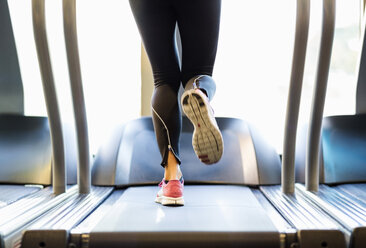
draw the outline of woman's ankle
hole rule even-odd
[[[179,164],[173,153],[170,151],[169,150],[167,165],[166,163],[164,176],[165,180],[179,180],[182,176],[182,175]]]
[[[165,180],[178,180],[182,177],[182,173],[179,165],[170,165],[165,167],[165,171],[164,176]]]

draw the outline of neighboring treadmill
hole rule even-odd
[[[65,38],[67,51],[72,94],[74,107],[77,147],[72,147],[74,152],[77,151],[77,157],[66,157],[78,165],[78,171],[77,178],[78,186],[73,187],[65,193],[61,192],[66,190],[65,184],[66,180],[65,167],[53,166],[53,180],[54,190],[58,190],[61,195],[54,197],[58,204],[52,204],[52,201],[47,203],[48,211],[39,213],[37,220],[28,223],[27,227],[39,223],[52,224],[56,222],[64,224],[70,229],[74,225],[68,226],[70,222],[78,223],[83,219],[105,199],[112,191],[112,187],[90,187],[90,171],[89,167],[90,159],[84,99],[81,84],[81,79],[76,37],[73,32],[76,31],[76,23],[69,18],[65,17]],[[58,108],[56,93],[47,39],[45,13],[45,0],[32,0],[33,26],[38,58],[40,67],[47,108],[51,130],[51,137],[53,148],[53,163],[62,165],[65,159],[62,130]],[[23,227],[17,234],[16,239],[10,236],[4,243],[4,247],[20,246],[23,231]],[[71,0],[64,3],[64,8],[73,8]],[[36,243],[36,247],[45,247],[44,242]],[[60,231],[57,235],[64,235],[66,240],[65,232]],[[51,219],[46,218],[52,214],[56,215]],[[14,225],[14,219],[9,223]],[[34,212],[32,208],[29,213]],[[57,245],[63,245],[59,242]]]
[[[17,176],[10,172],[11,176],[9,177],[6,170],[17,171],[13,166],[19,163],[9,164],[9,158],[13,161],[15,156],[9,155],[9,151],[14,151],[10,146],[19,142],[19,140],[13,139],[14,135],[9,129],[15,129],[12,119],[17,119],[16,123],[24,119],[23,115],[24,111],[23,88],[17,55],[9,10],[7,1],[1,0],[0,3],[0,37],[1,35],[0,44],[0,123],[0,180],[2,183],[11,182]],[[18,185],[0,185],[0,208],[5,206],[29,194],[37,192],[41,188],[36,186],[30,187],[26,187]],[[24,124],[22,128],[26,129],[26,124]],[[10,137],[11,142],[8,142]]]
[[[13,247],[21,240],[21,231],[34,220],[61,202],[66,200],[75,190],[70,190],[69,194],[61,194],[65,189],[65,176],[63,175],[61,188],[55,178],[51,179],[51,164],[53,163],[52,171],[61,167],[65,172],[63,138],[57,142],[62,146],[57,147],[62,155],[62,164],[55,165],[55,161],[52,157],[52,149],[49,125],[47,117],[24,116],[23,88],[17,54],[7,0],[0,0],[0,7],[0,110],[0,237],[0,247]],[[67,159],[66,163],[69,175],[68,184],[76,184],[76,166],[73,140],[75,135],[65,126],[65,134]],[[42,188],[50,185],[54,180],[53,187]],[[50,97],[55,98],[51,91]],[[53,114],[58,115],[57,110]]]
[[[360,63],[357,93],[357,107],[355,115],[332,116],[323,118],[323,113],[327,84],[327,77],[320,77],[319,70],[329,70],[329,60],[327,68],[318,69],[318,73],[313,99],[312,110],[308,133],[306,138],[306,131],[300,134],[297,152],[297,170],[300,172],[306,169],[306,174],[302,173],[298,173],[298,177],[305,185],[300,184],[296,185],[302,194],[322,208],[324,209],[344,227],[350,235],[350,247],[366,247],[366,103],[366,79],[365,75],[366,63],[366,37],[363,35],[363,46]],[[331,55],[331,50],[328,50],[329,56]],[[319,187],[319,180],[321,184]]]

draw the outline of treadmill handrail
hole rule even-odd
[[[312,108],[308,133],[305,167],[305,182],[306,190],[313,191],[318,191],[319,183],[319,167],[320,145],[322,122],[327,86],[333,44],[335,25],[335,0],[323,0],[323,10],[322,31],[320,45],[316,78],[312,103]]]
[[[33,29],[39,65],[41,74],[43,89],[46,105],[49,124],[52,147],[52,179],[53,189],[55,194],[60,194],[66,192],[65,151],[63,133],[60,113],[58,104],[57,95],[53,74],[49,50],[47,38],[45,14],[45,0],[32,0],[32,7]]]
[[[78,177],[79,193],[90,193],[91,184],[90,160],[88,130],[86,111],[82,82],[80,63],[78,47],[76,21],[76,0],[63,0],[63,11],[64,33],[67,55],[69,73],[71,88],[74,114],[77,138],[78,150]]]
[[[293,193],[295,189],[295,153],[296,135],[302,87],[302,86],[306,54],[308,36],[310,13],[310,0],[297,0],[297,5],[296,26],[294,46],[292,67],[287,105],[285,131],[283,149],[281,180],[282,190],[285,193]]]

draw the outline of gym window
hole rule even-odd
[[[282,153],[282,146],[287,94],[290,76],[295,25],[295,15],[296,1],[291,0],[277,1],[268,0],[262,1],[222,0],[222,18],[218,51],[214,73],[214,77],[217,82],[217,94],[213,102],[216,115],[242,118],[256,126],[266,139]],[[91,150],[94,154],[108,131],[116,124],[141,116],[142,105],[150,104],[150,99],[141,102],[141,41],[129,5],[128,1],[112,0],[102,2],[94,0],[77,1],[77,18],[81,64],[88,115]],[[360,50],[361,8],[363,1],[337,0],[336,31],[324,115],[354,113],[358,55]],[[33,34],[31,11],[31,0],[9,0],[9,6],[12,19],[25,93],[25,115],[46,115],[41,82]],[[46,5],[48,37],[52,59],[55,80],[57,84],[61,109],[64,120],[73,122],[63,31],[61,1],[47,1]],[[308,44],[307,61],[304,78],[299,128],[309,119],[312,93],[315,79],[321,24],[321,1],[311,1],[311,19]],[[149,72],[148,64],[144,63],[142,69],[143,73]],[[151,87],[151,80],[142,80]]]

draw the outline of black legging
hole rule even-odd
[[[166,164],[169,150],[173,152],[179,163],[179,140],[182,120],[177,97],[181,81],[184,87],[191,83],[200,75],[208,75],[197,80],[201,82],[199,87],[206,91],[211,99],[215,89],[215,83],[211,78],[216,55],[220,20],[221,0],[130,0],[131,7],[153,70],[155,89],[152,98],[152,113],[155,132],[158,144],[162,157],[162,167]],[[182,44],[182,66],[180,70],[175,41],[175,28],[177,22]]]

